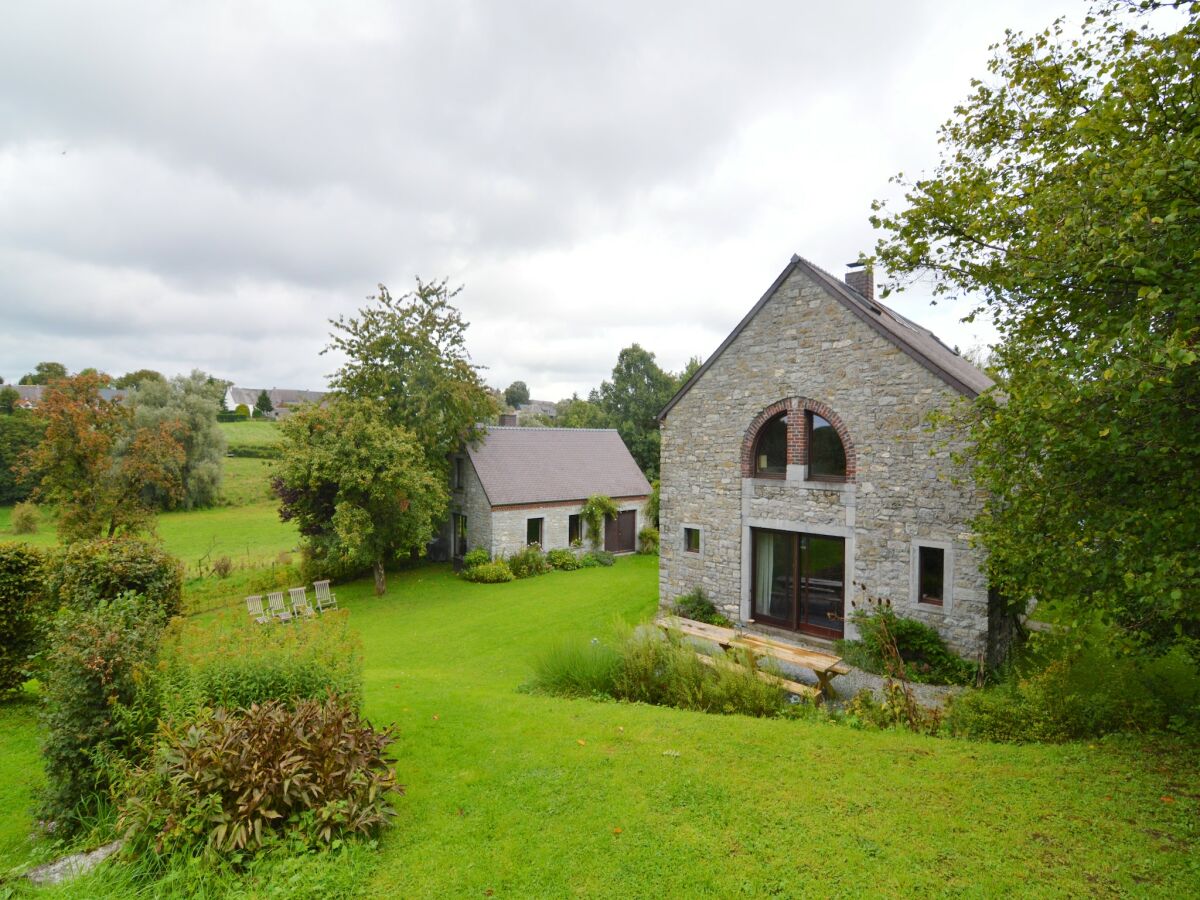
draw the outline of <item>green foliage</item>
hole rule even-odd
[[[484,563],[462,571],[462,577],[468,581],[479,583],[501,583],[513,581],[515,577],[507,562],[503,560],[497,560],[493,562]]]
[[[266,390],[262,389],[255,403],[254,412],[255,416],[265,416],[274,411],[272,402]]]
[[[1001,684],[990,688],[968,692],[953,700],[946,723],[950,733],[975,739],[1013,742],[1051,742],[1090,738],[1117,731],[1138,732],[1173,730],[1194,736],[1200,728],[1200,673],[1194,660],[1180,648],[1156,659],[1130,652],[1117,635],[1094,633],[1086,641],[1076,635],[1046,636],[1033,634],[1028,650]]]
[[[160,610],[167,619],[180,612],[183,569],[181,563],[158,543],[131,537],[121,537],[78,542],[61,550],[50,563],[47,582],[49,597],[54,605],[72,608],[91,608],[101,601],[111,601],[126,593],[135,593]]]
[[[119,389],[139,388],[150,382],[158,382],[165,383],[166,379],[162,374],[154,370],[146,369],[141,369],[124,374],[113,381],[113,387]]]
[[[878,699],[872,690],[861,690],[847,703],[842,711],[847,724],[856,727],[866,726],[883,729],[894,729],[901,728],[920,734],[937,735],[943,727],[944,713],[942,707],[926,707],[916,702],[910,689],[902,683],[889,680],[883,686],[883,699]]]
[[[169,382],[161,378],[145,378],[131,391],[129,400],[134,410],[134,426],[141,428],[152,428],[170,422],[174,435],[183,447],[184,455],[178,473],[183,489],[181,494],[173,497],[151,486],[146,489],[162,508],[180,507],[184,509],[214,505],[219,498],[222,478],[222,460],[226,452],[226,440],[216,418],[223,393],[219,385],[203,372],[195,370],[188,376],[177,376]]]
[[[644,510],[645,519],[656,528],[660,528],[661,484],[660,479],[656,478],[651,481],[652,491]]]
[[[10,522],[13,533],[20,535],[37,533],[40,522],[40,514],[37,505],[29,501],[16,504],[13,508]]]
[[[349,705],[333,697],[323,702],[303,701],[292,708],[271,701],[236,713],[220,710],[189,723],[164,726],[153,766],[132,776],[120,821],[135,852],[150,854],[225,854],[260,851],[274,840],[285,839],[294,850],[329,846],[344,837],[373,834],[395,814],[390,796],[399,789],[386,752],[393,739],[390,729],[376,731]]]
[[[41,815],[55,823],[56,833],[70,834],[104,805],[115,771],[123,764],[139,762],[148,752],[147,740],[155,729],[160,704],[154,670],[164,621],[161,608],[130,593],[85,608],[67,608],[59,612],[52,634],[42,684],[44,742],[43,751],[46,780]]]
[[[17,409],[10,415],[0,416],[0,505],[23,501],[30,496],[32,485],[19,479],[16,467],[24,455],[35,448],[41,441],[45,426],[44,420],[34,412]]]
[[[361,704],[363,687],[361,637],[349,627],[347,610],[328,611],[313,619],[291,624],[257,625],[241,610],[226,613],[216,620],[178,619],[172,622],[163,642],[163,672],[165,716],[179,723],[196,718],[204,708],[240,709],[274,700],[291,707],[303,700],[321,700],[333,693],[357,709]]]
[[[26,374],[19,379],[19,385],[47,385],[56,380],[66,379],[68,373],[66,367],[59,362],[37,362],[34,372]]]
[[[583,399],[574,393],[571,398],[559,402],[556,406],[557,415],[552,423],[555,427],[572,428],[604,428],[609,427],[607,417],[597,401],[589,399]]]
[[[18,689],[33,675],[35,658],[42,646],[46,627],[46,609],[43,599],[43,579],[45,560],[41,552],[35,548],[17,543],[0,543],[0,698]]]
[[[657,416],[676,391],[677,383],[673,376],[658,366],[652,353],[635,344],[621,350],[612,373],[612,381],[603,381],[595,397],[610,426],[616,428],[640,467],[651,479],[657,478],[659,470],[660,436]]]
[[[570,550],[562,548],[556,548],[547,552],[546,559],[547,563],[554,569],[566,571],[571,571],[579,568],[579,562],[575,554]]]
[[[0,388],[0,414],[11,415],[17,407],[16,406],[20,399],[20,394],[15,388],[6,385]]]
[[[464,554],[463,561],[464,568],[469,569],[490,562],[490,555],[487,550],[481,547],[478,547]]]
[[[858,640],[839,640],[836,645],[839,653],[851,664],[870,672],[901,677],[909,681],[934,684],[972,684],[978,674],[978,666],[953,654],[937,630],[922,622],[897,615],[889,602],[872,602],[865,608],[856,608],[850,616],[860,635]],[[898,652],[904,672],[892,671],[893,650]]]
[[[653,527],[648,526],[641,529],[638,534],[639,548],[639,552],[643,554],[658,555],[660,543],[660,535],[658,529]]]
[[[580,512],[581,520],[586,526],[588,539],[594,549],[599,549],[602,545],[604,539],[605,519],[618,517],[619,509],[615,503],[610,497],[603,495],[593,495],[587,499]]]
[[[428,465],[416,435],[387,421],[380,406],[372,401],[338,397],[326,405],[306,405],[282,422],[283,454],[272,483],[280,502],[281,519],[296,522],[313,558],[347,570],[373,568],[378,595],[386,591],[385,564],[396,556],[422,552],[435,533],[434,523],[445,516],[449,497],[445,481]]]
[[[507,406],[515,408],[530,401],[530,394],[529,389],[523,381],[514,381],[504,392],[504,401]]]
[[[784,691],[757,676],[759,665],[751,654],[712,657],[711,666],[699,660],[693,647],[676,633],[664,637],[651,628],[620,632],[613,647],[607,647],[594,640],[591,644],[563,642],[538,658],[531,687],[535,690],[568,695],[606,694],[624,700],[710,712],[762,716],[780,716],[790,705]]]
[[[245,404],[238,404],[234,411],[235,414],[238,419],[250,419],[250,408]]]
[[[579,558],[579,565],[581,568],[604,567],[611,567],[615,561],[615,557],[612,553],[602,550],[593,550],[582,554]]]
[[[514,577],[519,579],[541,575],[550,571],[551,567],[539,544],[534,543],[527,546],[509,556],[507,560],[508,566]]]
[[[718,626],[727,627],[732,624],[729,619],[718,611],[715,605],[708,597],[703,588],[697,587],[688,593],[680,596],[676,600],[672,608],[673,613],[681,617]]]
[[[467,352],[465,342],[466,323],[451,302],[459,291],[446,289],[446,281],[427,283],[418,278],[413,292],[393,299],[385,285],[355,317],[334,319],[330,343],[325,352],[343,353],[347,361],[333,374],[330,385],[352,397],[384,400],[388,420],[412,433],[425,454],[426,467],[445,477],[449,458],[464,443],[479,439],[476,424],[493,419],[497,406]],[[431,521],[444,518],[444,509],[431,516]]]
[[[979,295],[1002,336],[995,353],[1002,395],[984,394],[966,414],[977,481],[986,491],[986,506],[975,527],[988,551],[990,580],[1018,611],[1031,595],[1068,605],[1079,624],[1094,618],[1112,620],[1159,651],[1180,638],[1200,641],[1200,506],[1193,501],[1194,474],[1200,470],[1200,234],[1200,108],[1193,93],[1200,76],[1200,6],[1180,3],[1171,14],[1152,11],[1167,4],[1109,2],[1086,18],[1079,33],[1060,21],[1041,34],[1007,33],[982,80],[941,131],[942,158],[932,176],[906,183],[906,208],[895,213],[878,204],[874,224],[887,232],[876,252],[890,271],[933,280],[936,291]]]

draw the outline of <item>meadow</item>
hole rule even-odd
[[[1094,896],[1193,896],[1200,893],[1200,854],[1196,853],[1200,771],[1197,749],[1168,740],[1125,737],[1065,745],[1001,745],[855,728],[825,721],[751,719],[591,699],[571,700],[533,694],[526,689],[537,656],[568,638],[607,638],[616,624],[646,621],[657,606],[657,559],[635,555],[614,565],[495,585],[467,584],[444,566],[423,566],[390,575],[387,595],[375,598],[370,578],[335,587],[365,645],[365,711],[375,724],[396,724],[395,766],[407,792],[395,800],[400,815],[374,850],[362,845],[329,855],[267,860],[236,871],[193,866],[148,883],[128,866],[111,865],[61,888],[34,890],[0,874],[0,895],[125,896],[655,896]],[[297,544],[265,493],[266,460],[228,458],[225,507],[159,516],[159,535],[189,566],[184,601],[207,627],[255,628],[239,613],[246,582]],[[35,685],[0,709],[0,873],[54,853],[46,841],[30,843],[32,802],[40,776]],[[224,581],[204,573],[198,560],[227,553],[242,566]],[[27,538],[43,545],[55,540],[49,528]],[[0,532],[8,529],[8,510],[0,510]]]

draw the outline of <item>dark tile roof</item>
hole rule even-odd
[[[906,318],[878,301],[869,300],[829,273],[794,254],[789,263],[756,304],[694,375],[680,389],[659,414],[660,419],[665,417],[724,351],[740,334],[793,272],[801,270],[856,316],[954,389],[969,397],[974,397],[993,386],[993,381],[983,372],[944,344],[930,331]]]
[[[617,432],[613,430],[489,426],[480,445],[468,448],[469,455],[492,506],[582,500],[596,493],[614,497],[644,496],[651,492],[650,486]]]

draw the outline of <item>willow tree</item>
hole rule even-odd
[[[873,223],[884,231],[876,256],[905,283],[917,275],[933,281],[935,292],[979,297],[973,315],[990,315],[1001,335],[995,354],[1001,384],[970,410],[976,476],[989,495],[977,529],[990,554],[990,577],[1014,606],[1031,597],[1062,603],[1082,617],[1100,616],[1155,647],[1200,640],[1200,508],[1194,492],[1200,468],[1200,181],[1200,4],[1114,3],[1098,7],[1070,32],[1062,20],[1035,36],[1009,32],[995,50],[988,71],[940,131],[941,159],[930,176],[905,181],[905,203],[897,210],[877,202]]]

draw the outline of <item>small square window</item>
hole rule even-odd
[[[918,550],[918,603],[943,606],[945,597],[945,562],[946,550],[938,547],[920,546]]]
[[[684,527],[684,551],[692,553],[699,553],[701,548],[701,537],[700,528]]]
[[[544,518],[532,518],[527,520],[527,544],[542,544]]]

